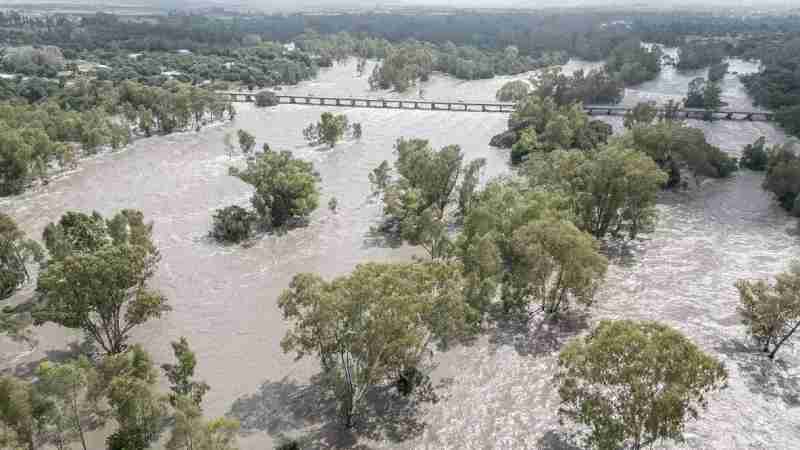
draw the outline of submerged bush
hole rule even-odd
[[[239,206],[234,205],[217,210],[213,216],[213,225],[211,235],[217,240],[223,242],[239,242],[248,238],[252,235],[256,218],[254,214]]]

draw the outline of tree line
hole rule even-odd
[[[54,96],[34,104],[11,102],[0,104],[0,196],[19,194],[33,182],[47,182],[54,171],[73,167],[80,156],[93,154],[107,147],[117,149],[126,146],[136,134],[150,136],[155,133],[168,133],[185,129],[199,129],[209,122],[232,118],[236,114],[230,102],[222,100],[209,91],[177,82],[168,83],[161,87],[151,87],[128,81],[116,85],[106,82],[82,80],[61,90]]]

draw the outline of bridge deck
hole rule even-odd
[[[462,112],[479,112],[510,113],[514,111],[516,105],[509,103],[496,103],[399,99],[334,97],[283,95],[276,95],[278,101],[283,104],[335,107],[419,110],[451,111]],[[685,118],[736,120],[772,120],[773,116],[772,112],[758,111],[709,110],[685,108],[675,111],[676,117]],[[623,115],[633,108],[617,105],[584,105],[583,109],[590,115]],[[219,93],[228,97],[232,102],[254,102],[255,93],[231,92]],[[666,110],[662,108],[657,108],[658,114],[664,114]]]

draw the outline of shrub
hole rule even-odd
[[[253,213],[239,206],[234,205],[217,210],[213,217],[213,225],[211,235],[217,240],[223,242],[239,242],[250,237],[252,233],[256,219]]]

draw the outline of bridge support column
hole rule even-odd
[[[751,121],[753,120],[753,114],[751,113],[752,114],[747,114],[746,119],[746,120]]]
[[[384,99],[384,101],[382,101],[382,107],[385,108],[387,107],[387,103]]]
[[[728,120],[732,120],[733,116],[733,113],[729,113],[726,115],[726,119]]]
[[[336,100],[336,104],[337,106],[341,106],[341,100],[337,98]]]

